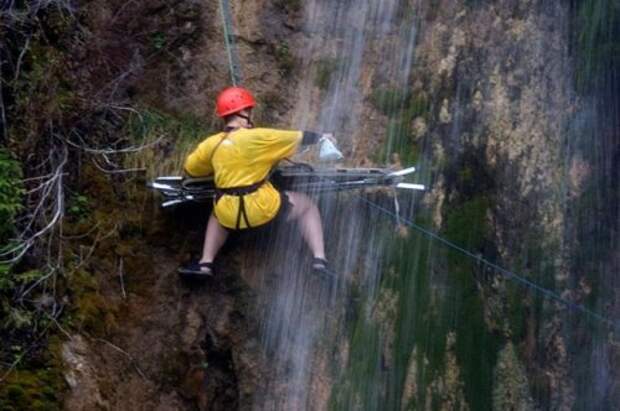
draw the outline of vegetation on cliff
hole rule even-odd
[[[122,213],[122,201],[144,203],[144,190],[132,190],[134,184],[144,184],[144,171],[169,170],[177,166],[183,150],[162,160],[173,141],[194,138],[204,131],[204,126],[191,119],[189,113],[182,116],[162,111],[147,100],[130,102],[151,66],[175,64],[179,47],[193,44],[199,21],[199,9],[188,1],[169,11],[164,1],[145,5],[110,2],[104,4],[58,0],[46,2],[10,2],[0,10],[0,71],[0,132],[0,337],[0,408],[4,410],[21,409],[60,409],[66,387],[61,356],[61,343],[75,332],[102,339],[116,326],[115,312],[120,303],[102,298],[101,288],[105,278],[100,272],[111,266],[118,268],[118,255],[126,255],[123,268],[133,270],[134,276],[125,280],[123,292],[137,292],[140,275],[148,265],[138,263],[131,253],[132,229],[139,230],[140,208]],[[108,253],[115,241],[119,252]]]

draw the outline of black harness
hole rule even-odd
[[[247,195],[258,191],[267,180],[265,179],[256,183],[246,186],[223,188],[216,187],[216,195],[214,201],[216,205],[220,198],[225,195],[234,196],[239,198],[239,207],[235,230],[240,230],[241,218],[243,218],[247,227],[248,228],[252,228],[248,218],[245,206],[245,201],[244,197]],[[212,160],[216,151],[228,136],[230,132],[234,131],[234,129],[226,129],[225,134],[213,150],[209,160],[212,164]]]
[[[267,180],[263,180],[259,182],[251,185],[238,187],[224,188],[216,188],[216,192],[215,203],[224,195],[235,196],[239,198],[239,209],[236,224],[236,230],[240,229],[241,220],[242,216],[248,229],[249,228],[252,228],[249,221],[246,210],[245,205],[245,201],[244,197],[249,194],[256,192]]]

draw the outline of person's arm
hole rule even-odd
[[[318,143],[322,136],[322,135],[323,134],[310,131],[303,131],[301,145],[304,146],[313,145]]]
[[[315,144],[319,142],[324,134],[308,131],[292,131],[260,128],[258,129],[253,129],[256,138],[252,140],[255,147],[256,155],[256,159],[260,161],[265,161],[276,162],[293,155],[298,151],[300,146],[305,146]]]
[[[199,144],[198,146],[187,158],[184,165],[185,172],[192,177],[204,177],[213,174],[214,170],[211,161],[212,144],[208,139]]]

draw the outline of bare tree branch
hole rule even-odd
[[[101,171],[108,174],[116,174],[129,173],[146,172],[146,168],[141,168],[119,169],[106,169],[101,166],[96,160],[97,159],[92,159],[93,164]]]
[[[121,149],[103,148],[95,148],[89,147],[83,144],[79,144],[72,141],[68,139],[63,139],[67,144],[71,146],[92,154],[97,154],[101,155],[108,154],[117,154],[138,152],[150,147],[157,145],[162,141],[165,136],[161,135],[155,140],[151,142],[138,146],[134,146],[126,147]]]
[[[124,261],[122,255],[119,260],[118,274],[120,283],[121,290],[123,298],[124,299],[128,298],[127,297],[124,284]]]
[[[65,145],[62,149],[62,155],[57,166],[49,179],[40,184],[40,188],[37,188],[33,191],[27,192],[31,194],[38,191],[42,192],[34,209],[29,218],[29,222],[25,226],[17,237],[17,244],[7,250],[0,253],[0,257],[12,256],[9,258],[0,258],[0,264],[12,264],[20,260],[39,238],[49,233],[64,215],[64,189],[63,184],[64,168],[68,160],[68,152]],[[45,217],[48,210],[52,210],[52,215],[49,219]],[[43,227],[31,234],[32,229],[38,225]]]
[[[21,68],[21,64],[24,56],[28,50],[31,37],[28,37],[24,46],[17,60],[13,81],[17,81],[19,77]]]
[[[136,371],[144,380],[148,380],[144,373],[138,365],[137,361],[127,352],[119,347],[108,341],[100,338],[92,338],[93,340],[107,345],[116,351],[126,356]]]
[[[8,138],[8,129],[7,131],[8,126],[6,120],[6,115],[4,101],[3,91],[3,87],[2,68],[4,64],[2,57],[1,48],[0,50],[0,116],[1,122],[0,127],[2,127],[3,139],[6,142]]]

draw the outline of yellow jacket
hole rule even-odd
[[[248,186],[265,180],[273,167],[281,160],[294,154],[302,141],[303,131],[286,131],[262,128],[250,129],[241,128],[227,134],[223,132],[206,138],[186,159],[185,170],[190,176],[197,177],[208,176],[214,173],[216,188],[230,188]],[[267,223],[277,215],[281,205],[280,193],[267,181],[257,191],[244,195],[245,210],[251,227],[256,227]],[[222,225],[228,228],[236,228],[239,213],[240,197],[232,195],[224,195],[216,203],[214,209],[215,216]],[[243,217],[238,228],[248,228]]]

